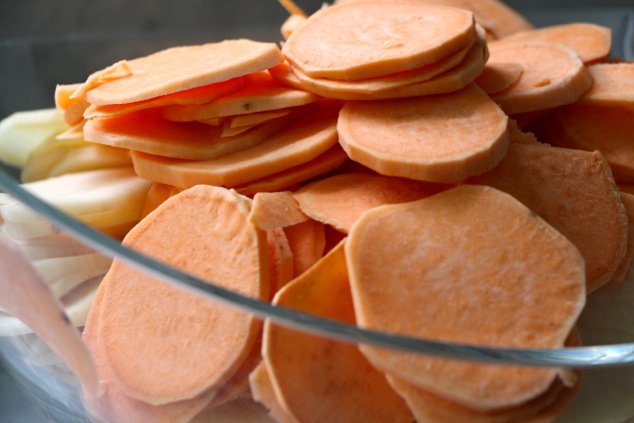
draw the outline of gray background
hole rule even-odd
[[[227,38],[247,38],[276,42],[280,41],[279,27],[287,15],[285,11],[276,0],[183,0],[136,1],[126,0],[0,0],[0,119],[13,112],[52,106],[55,84],[81,82],[92,72],[120,60],[146,54],[168,46],[217,41]],[[634,57],[634,0],[508,0],[508,4],[523,14],[537,27],[555,23],[579,21],[593,22],[613,28],[613,55]],[[0,423],[38,423],[43,421],[17,390],[6,372],[0,366]],[[316,11],[323,2],[314,0],[297,0],[298,5],[308,12]]]

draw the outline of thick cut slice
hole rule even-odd
[[[469,11],[409,1],[365,1],[344,3],[324,8],[313,14],[291,34],[281,50],[287,60],[310,77],[343,80],[354,80],[377,77],[418,68],[438,61],[473,43],[476,37],[473,14]]]
[[[412,416],[404,401],[392,389],[387,382],[384,375],[373,367],[354,345],[289,329],[266,321],[263,337],[263,359],[266,364],[271,383],[285,410],[299,422],[337,422],[346,423],[354,421],[365,422],[412,422]],[[343,241],[308,271],[284,287],[274,298],[274,304],[294,309],[322,317],[351,324],[355,321],[344,252]]]
[[[320,100],[320,97],[307,91],[290,88],[281,84],[273,78],[268,71],[263,71],[245,76],[245,86],[240,90],[232,94],[208,103],[197,105],[178,105],[166,106],[163,110],[163,115],[166,119],[176,121],[190,121],[211,119],[230,116],[250,114],[270,111],[274,111],[306,105]]]
[[[326,151],[337,143],[338,137],[336,126],[339,107],[329,107],[315,111],[297,119],[265,141],[252,148],[210,160],[178,160],[136,152],[132,152],[132,159],[135,171],[143,178],[153,181],[184,188],[200,184],[234,187],[251,182],[308,162]]]
[[[167,283],[116,260],[102,283],[107,287],[103,301],[99,327],[99,343],[111,368],[112,376],[126,395],[156,405],[186,400],[223,387],[242,365],[252,348],[260,331],[260,323],[255,317]],[[123,241],[125,245],[214,284],[252,298],[267,299],[269,294],[269,279],[266,234],[248,222],[250,200],[222,187],[199,186],[182,192],[167,200],[133,229]]]
[[[113,146],[160,156],[180,159],[203,160],[216,158],[257,145],[286,125],[290,120],[290,116],[284,116],[241,133],[233,136],[222,136],[222,128],[197,122],[171,122],[162,117],[160,108],[156,109],[149,109],[101,118],[94,118],[87,121],[84,127],[84,135],[87,141]]]
[[[368,102],[349,102],[342,108],[338,123],[340,142],[350,158],[384,175],[405,177],[419,180],[449,183],[457,182],[491,169],[504,157],[508,144],[507,117],[493,101],[475,84],[471,84],[461,91],[443,95]]]
[[[282,55],[276,44],[260,42],[244,39],[238,39],[198,45],[174,47],[125,62],[130,71],[127,75],[105,81],[89,88],[85,95],[89,103],[99,105],[131,103],[227,80],[270,68],[282,62]]]
[[[84,113],[84,118],[89,119],[97,117],[104,117],[141,110],[154,107],[158,107],[176,104],[200,104],[209,102],[234,92],[240,89],[244,86],[244,77],[237,77],[228,80],[201,86],[156,97],[146,100],[122,104],[113,104],[100,106],[96,105],[89,106]]]
[[[553,126],[546,141],[557,146],[592,151],[598,150],[605,157],[611,168],[616,182],[634,182],[634,151],[632,147],[632,134],[634,134],[634,107],[578,105],[574,104],[555,110],[550,121]]]
[[[593,86],[578,100],[577,104],[592,105],[623,106],[630,107],[634,107],[634,63],[630,62],[622,63],[602,63],[589,66],[588,69],[593,79]]]
[[[577,53],[582,61],[587,64],[605,58],[610,54],[611,44],[611,28],[589,23],[575,22],[563,24],[554,25],[517,32],[501,40],[500,42],[545,42],[562,44],[571,48]]]
[[[626,250],[628,226],[627,214],[619,196],[618,190],[605,159],[599,153],[541,145],[526,145],[512,144],[505,159],[490,172],[466,181],[473,184],[488,185],[508,193],[520,201],[570,240],[579,250],[585,260],[587,292],[591,292],[609,281],[622,260]]]
[[[349,172],[314,181],[292,194],[302,211],[313,219],[329,225],[346,234],[354,222],[365,211],[384,204],[393,204],[419,200],[442,190],[444,186],[403,178],[391,177],[365,172]]]
[[[585,303],[584,260],[572,243],[513,197],[491,187],[463,185],[415,202],[378,207],[363,214],[352,227],[346,242],[346,256],[358,325],[367,328],[440,341],[501,347],[534,348],[563,348]],[[559,373],[561,369],[495,365],[462,361],[401,352],[362,345],[361,350],[378,368],[443,397],[477,410],[487,410],[518,405],[545,392]]]
[[[592,77],[575,51],[565,45],[543,42],[490,42],[489,47],[490,56],[488,63],[515,63],[522,67],[524,71],[517,82],[508,88],[491,96],[506,113],[511,115],[548,109],[572,103],[579,99],[592,85]]]

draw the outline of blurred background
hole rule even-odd
[[[264,41],[279,42],[281,38],[279,28],[288,14],[277,0],[168,0],[146,1],[106,0],[0,0],[0,119],[15,111],[51,106],[55,84],[81,82],[91,73],[122,59],[129,59],[175,45],[219,41],[226,38],[248,38]],[[632,22],[634,18],[634,0],[508,0],[507,4],[524,14],[536,27],[566,21],[590,21],[612,27],[617,40],[629,39],[629,47],[615,42],[614,53],[622,56],[625,47],[632,51]],[[297,4],[308,13],[315,11],[323,4],[322,0],[296,0]]]

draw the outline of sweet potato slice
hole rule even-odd
[[[328,150],[310,161],[249,183],[235,187],[236,191],[244,195],[251,196],[258,192],[271,192],[286,189],[300,183],[319,176],[336,169],[343,165],[349,161],[348,156],[338,143]]]
[[[203,124],[198,122],[173,122],[163,119],[160,109],[146,109],[103,118],[94,118],[87,121],[84,127],[84,136],[88,141],[171,158],[201,160],[216,158],[257,145],[280,129],[291,120],[289,116],[282,117],[234,136],[222,136],[222,128]]]
[[[618,191],[605,160],[599,153],[553,147],[546,145],[524,145],[512,144],[506,157],[498,166],[486,174],[470,179],[468,183],[487,185],[511,194],[569,239],[579,250],[585,260],[587,292],[591,292],[610,280],[625,253],[627,236],[627,216],[619,196]]]
[[[305,115],[288,124],[283,131],[279,131],[265,141],[252,148],[210,160],[178,160],[136,152],[132,152],[132,159],[135,171],[143,178],[153,181],[184,188],[200,184],[234,187],[266,177],[310,161],[326,151],[336,144],[338,139],[336,123],[339,107],[328,107]]]
[[[623,106],[630,107],[634,106],[634,63],[628,62],[623,63],[602,63],[589,66],[588,69],[593,79],[593,85],[577,102],[577,104],[594,105]]]
[[[492,62],[486,64],[481,74],[473,81],[488,94],[493,94],[508,88],[518,81],[523,71],[523,67],[516,63]]]
[[[83,97],[75,98],[71,98],[72,94],[81,87],[81,84],[62,84],[56,86],[54,97],[56,109],[57,108],[63,111],[63,119],[67,124],[72,126],[80,123],[83,119],[83,115],[85,111],[89,106],[89,103]]]
[[[266,364],[263,360],[249,376],[249,382],[252,395],[254,400],[261,404],[268,410],[268,414],[278,423],[297,423],[297,420],[290,416],[288,412],[280,401],[272,384]]]
[[[211,102],[199,105],[178,105],[166,106],[163,110],[163,115],[166,119],[176,121],[189,121],[272,111],[306,105],[318,101],[320,97],[312,93],[287,87],[272,78],[270,72],[262,71],[245,76],[245,86],[240,90],[232,94]]]
[[[276,44],[254,41],[246,39],[237,39],[199,45],[172,47],[150,55],[130,60],[126,62],[131,72],[129,75],[103,82],[92,87],[85,94],[87,101],[91,104],[101,105],[131,103],[230,79],[266,69],[281,63],[282,59],[281,53]],[[187,64],[183,67],[175,64]]]
[[[281,191],[280,192],[264,193],[258,193],[254,195],[249,217],[250,222],[261,229],[266,231],[278,228],[282,228],[306,221],[310,218],[300,209],[300,206],[290,191]]]
[[[579,99],[592,85],[592,77],[575,51],[565,45],[543,42],[490,42],[489,47],[490,56],[488,63],[518,63],[524,70],[518,82],[508,88],[491,96],[506,113],[511,115],[547,109],[572,103]]]
[[[321,9],[312,15],[289,36],[282,49],[285,59],[310,77],[343,80],[354,80],[377,77],[417,68],[444,58],[473,43],[476,37],[473,14],[468,11],[413,2],[374,1],[370,2],[346,2]]]
[[[295,275],[294,267],[295,263],[294,255],[284,229],[280,227],[267,231],[267,242],[269,257],[270,285],[270,300],[276,293],[280,289],[293,279]]]
[[[455,183],[473,175],[482,173],[494,167],[505,155],[508,144],[507,117],[493,101],[475,84],[471,84],[461,91],[444,95],[368,102],[349,102],[342,108],[337,126],[341,144],[350,158],[384,175],[405,177],[419,180],[448,183]]]
[[[142,218],[146,216],[154,210],[161,204],[169,198],[183,190],[169,185],[158,183],[153,183],[148,191],[143,207],[141,214]]]
[[[294,276],[296,277],[300,275],[320,260],[324,256],[326,245],[326,233],[324,224],[314,220],[310,219],[283,228],[291,250],[293,255],[293,262]]]
[[[156,405],[191,399],[207,391],[220,389],[240,368],[255,342],[260,328],[259,321],[252,316],[173,286],[115,260],[103,283],[107,286],[99,327],[99,341],[115,378],[126,395]],[[227,189],[208,186],[198,186],[182,192],[170,198],[144,219],[124,239],[124,244],[197,276],[247,296],[264,299],[268,297],[269,281],[266,235],[248,222],[249,200]],[[195,247],[183,249],[175,247],[180,242]],[[142,297],[143,308],[138,308]]]
[[[351,172],[336,175],[310,183],[292,194],[302,211],[313,219],[329,225],[346,234],[354,222],[365,211],[384,204],[393,204],[419,200],[442,190],[444,186],[403,178],[389,177],[375,174],[358,172]]]
[[[287,64],[282,64],[270,69],[271,75],[288,85],[313,92],[324,97],[346,100],[371,100],[408,97],[446,93],[460,90],[474,80],[482,71],[488,56],[488,51],[484,42],[480,38],[468,52],[462,62],[446,71],[431,78],[413,84],[395,85],[388,81],[393,78],[400,79],[395,75],[358,81],[341,81],[324,78],[314,78],[306,75],[302,75],[300,71]],[[415,78],[404,76],[402,80]]]
[[[263,359],[267,367],[271,383],[286,411],[299,422],[349,422],[353,421],[374,422],[412,422],[412,417],[405,403],[390,387],[383,374],[375,369],[363,356],[355,345],[292,330],[266,321],[263,336]],[[274,304],[288,307],[326,318],[353,324],[355,320],[344,253],[344,243],[340,243],[312,268],[283,288],[274,298]]]
[[[634,257],[634,194],[624,192],[620,192],[620,197],[626,211],[628,218],[628,232],[626,250],[623,258],[614,273],[609,283],[612,285],[618,285],[624,281],[631,266],[632,260]]]
[[[104,117],[141,110],[154,107],[159,107],[174,104],[200,104],[209,102],[234,92],[240,89],[244,86],[244,77],[237,77],[228,80],[205,85],[152,98],[151,99],[122,104],[96,105],[90,105],[84,113],[84,118],[89,119],[97,117]]]
[[[527,348],[562,348],[585,303],[584,261],[574,245],[535,214],[509,195],[489,187],[463,185],[415,202],[378,207],[363,214],[352,227],[346,242],[346,256],[358,325],[363,327],[430,339],[482,345]],[[520,404],[545,392],[559,373],[559,369],[512,366],[501,366],[398,352],[362,345],[360,350],[380,369],[445,398],[477,410],[490,410]]]
[[[546,141],[556,146],[591,151],[598,150],[607,160],[617,182],[634,182],[634,152],[631,147],[634,128],[634,108],[615,106],[590,106],[573,104],[565,107],[559,108],[552,114],[552,118],[549,122],[552,126]]]
[[[611,30],[610,28],[591,23],[577,22],[554,25],[517,32],[504,38],[501,42],[545,42],[563,44],[573,49],[579,56],[582,61],[587,64],[597,61],[606,57],[610,54],[611,44]]]

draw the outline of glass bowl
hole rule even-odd
[[[211,299],[296,329],[347,342],[363,343],[415,353],[501,364],[520,364],[540,366],[559,366],[585,369],[581,391],[568,411],[557,419],[556,423],[624,423],[634,419],[634,382],[634,334],[623,328],[634,319],[634,271],[630,271],[621,288],[593,293],[580,320],[579,330],[586,346],[554,350],[522,350],[479,347],[415,339],[361,329],[257,301],[206,283],[124,247],[115,240],[93,230],[21,189],[17,181],[18,170],[2,164],[0,171],[0,189],[42,214],[60,228],[87,245],[109,256],[115,257],[167,281],[187,288]],[[73,2],[61,9],[40,11],[42,26],[21,27],[27,16],[27,7],[0,5],[0,20],[6,23],[0,43],[0,57],[9,58],[0,75],[0,119],[15,111],[52,107],[55,84],[83,81],[88,74],[126,57],[134,57],[172,46],[240,37],[276,42],[280,41],[279,28],[287,13],[276,4],[233,2],[231,6],[220,2],[196,2],[187,5],[189,11],[176,10],[167,1],[151,5],[141,2],[127,11],[116,2],[87,11],[83,3]],[[42,340],[25,328],[23,332],[0,337],[0,361],[47,422],[89,422],[77,379]],[[611,27],[613,31],[613,55],[634,60],[634,9],[628,0],[610,2],[586,1],[569,5],[564,2],[508,2],[536,26],[578,21],[595,23]],[[196,422],[271,422],[264,408],[249,399],[240,399],[196,417]],[[320,2],[304,3],[305,10],[316,10]],[[51,13],[57,18],[57,25],[44,24]]]

